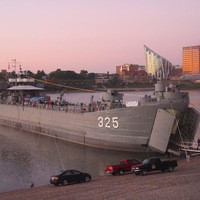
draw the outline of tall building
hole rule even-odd
[[[199,74],[200,72],[200,45],[197,46],[183,47],[182,58],[182,65],[183,75],[194,74]]]
[[[169,61],[153,51],[146,46],[144,45],[145,60],[145,64],[146,72],[150,75],[154,77],[159,77],[157,78],[165,79],[171,76],[172,76],[172,65]]]
[[[122,75],[123,74],[123,70],[124,71],[134,72],[138,70],[138,65],[128,64],[122,64],[124,65],[116,66],[116,72],[118,75]]]

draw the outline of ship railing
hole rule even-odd
[[[73,113],[83,113],[101,111],[106,110],[110,110],[122,108],[126,107],[126,105],[121,102],[119,103],[98,103],[84,104],[78,103],[80,104],[65,104],[67,105],[59,104],[50,104],[34,102],[35,103],[26,103],[16,102],[18,103],[12,102],[7,103],[5,102],[1,102],[2,104],[6,104],[25,107],[31,107],[39,109],[44,109],[57,111],[61,111]]]
[[[200,144],[195,141],[183,141],[180,146],[181,146],[181,149],[184,150],[195,150],[193,149],[198,150],[200,146]]]
[[[102,104],[93,103],[88,105],[84,104],[74,105],[69,105],[65,106],[68,107],[62,110],[65,110],[67,112],[74,112],[74,113],[78,112],[82,113],[93,112],[99,111],[108,110],[116,109],[125,107],[125,104],[114,103],[109,105],[110,104],[104,104],[106,103]]]

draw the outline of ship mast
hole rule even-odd
[[[10,59],[13,61],[8,63],[11,64],[9,63],[13,64],[15,64],[11,66],[15,68],[15,86],[17,86],[17,75],[16,71],[17,63],[21,63],[19,62],[17,62],[16,59]]]

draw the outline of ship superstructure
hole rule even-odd
[[[17,75],[13,78],[9,78],[8,82],[10,87],[8,88],[7,89],[5,93],[4,91],[4,98],[6,99],[7,103],[13,103],[15,104],[22,101],[22,100],[28,102],[29,102],[31,98],[36,97],[40,97],[45,95],[44,88],[42,87],[37,87],[37,85],[34,79],[32,79],[28,78],[28,72],[26,71],[22,71],[21,66],[20,69]]]

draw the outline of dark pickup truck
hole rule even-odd
[[[157,171],[159,170],[163,172],[167,170],[168,172],[172,172],[174,169],[174,168],[178,166],[176,160],[172,160],[166,161],[161,162],[160,158],[148,158],[150,159],[145,159],[142,163],[142,164],[135,166],[133,166],[131,171],[135,173],[137,175],[141,174],[142,175],[146,175],[148,171],[149,172],[153,171]]]
[[[141,164],[142,163],[135,159],[124,159],[126,160],[122,160],[121,159],[120,164],[116,165],[108,166],[105,167],[105,170],[108,174],[109,172],[113,174],[111,175],[115,175],[117,174],[122,175],[126,172],[130,172],[132,167],[132,166]]]

